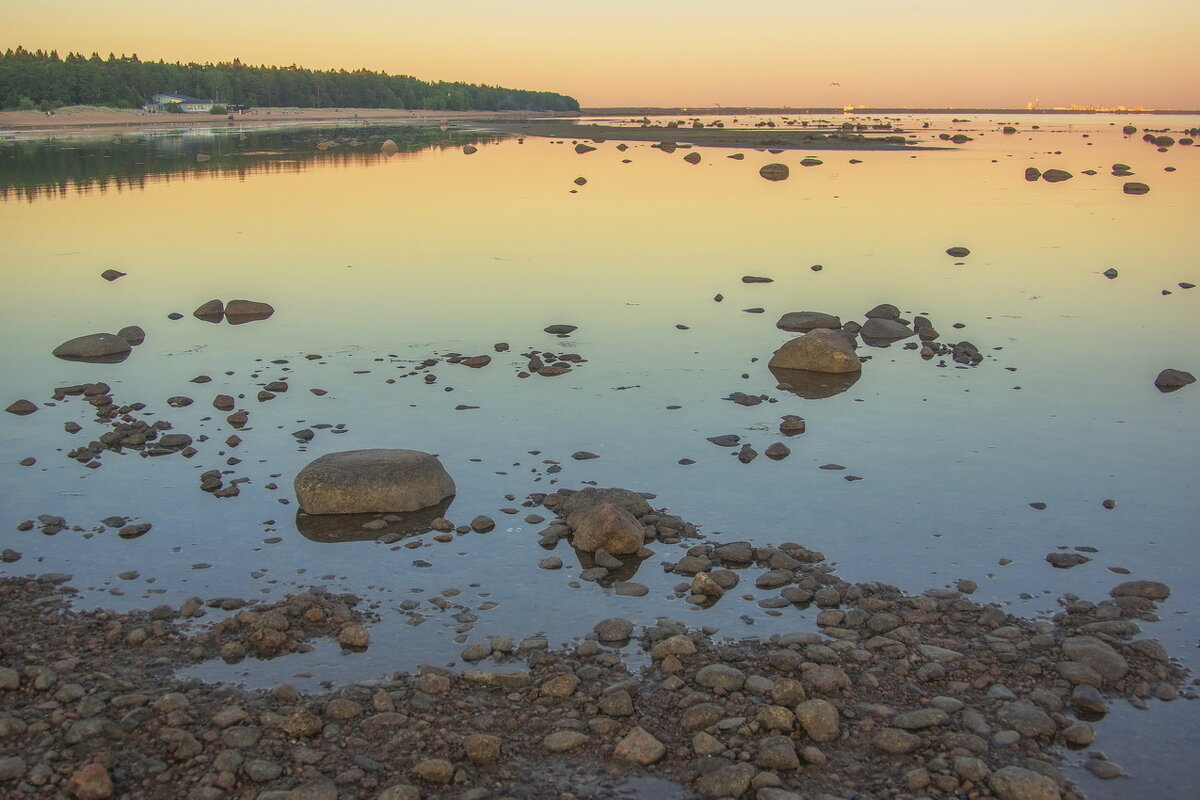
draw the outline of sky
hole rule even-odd
[[[739,3],[704,0],[345,0],[339,4],[313,0],[210,0],[201,4],[165,3],[160,0],[41,0],[37,3],[1,0],[4,46],[137,55],[144,60],[216,62],[240,58],[244,63],[340,69],[365,68],[433,80],[463,81],[571,94],[585,107],[648,106],[895,107],[1024,107],[1036,98],[1042,107],[1081,105],[1200,109],[1200,82],[1194,79],[1194,55],[1200,30],[1200,4],[1192,0],[1162,0],[1145,7],[1109,0],[743,0]]]

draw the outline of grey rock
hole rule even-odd
[[[836,330],[841,328],[842,324],[839,317],[822,312],[810,311],[787,312],[777,321],[776,327],[782,330],[805,333],[817,329],[823,329]]]
[[[437,505],[456,493],[455,483],[435,456],[420,451],[396,449],[371,449],[332,453],[322,456],[304,467],[293,481],[300,508],[310,515],[413,511]]]
[[[1070,660],[1081,663],[1095,670],[1105,681],[1116,682],[1123,678],[1129,669],[1127,660],[1110,646],[1097,638],[1084,636],[1068,638],[1062,642],[1063,652]]]
[[[63,360],[121,360],[131,352],[131,345],[124,339],[110,333],[99,333],[82,336],[65,342],[54,349],[53,355]]]
[[[896,341],[915,335],[915,331],[908,326],[895,319],[873,318],[868,320],[862,325],[861,334],[864,340]]]

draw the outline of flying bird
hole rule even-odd
[[[832,82],[828,85],[833,86],[839,86],[839,88],[841,84],[837,82]]]

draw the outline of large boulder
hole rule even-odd
[[[54,349],[53,355],[64,360],[99,361],[110,363],[121,361],[128,356],[132,348],[128,341],[111,333],[99,333],[82,336],[65,342]]]
[[[573,543],[576,548],[585,552],[603,550],[615,555],[631,554],[639,551],[644,545],[645,531],[641,523],[629,512],[610,503],[603,503],[571,515],[566,520],[574,533]]]
[[[787,165],[780,163],[771,163],[760,168],[759,173],[761,177],[769,181],[780,181],[785,180],[790,176],[790,171]]]
[[[861,371],[861,364],[848,337],[835,331],[827,329],[816,329],[800,337],[785,343],[773,354],[768,367],[775,368],[803,370],[828,373],[847,373]]]
[[[226,319],[230,324],[237,325],[268,318],[276,311],[269,303],[239,299],[229,300],[225,307],[224,311]]]
[[[420,451],[401,449],[368,449],[331,453],[320,457],[303,468],[293,481],[300,509],[310,515],[414,511],[437,505],[457,492],[455,483],[435,456]]]
[[[808,311],[787,312],[776,322],[776,327],[782,330],[805,333],[817,329],[826,329],[835,330],[841,328],[842,324],[839,317],[822,312]]]

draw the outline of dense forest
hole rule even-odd
[[[91,105],[130,108],[142,106],[157,92],[175,91],[230,106],[265,107],[336,107],[457,110],[578,111],[576,99],[552,92],[531,91],[456,82],[428,82],[407,76],[362,70],[317,71],[298,67],[250,66],[237,61],[216,64],[143,62],[136,56],[68,53],[64,58],[55,51],[29,51],[19,46],[0,55],[0,108],[7,110],[48,110],[69,105]]]

